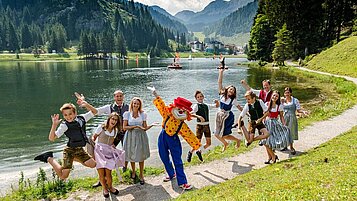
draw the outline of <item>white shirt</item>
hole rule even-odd
[[[103,130],[103,125],[101,124],[96,128],[95,133],[96,134],[100,134]],[[113,136],[115,136],[115,129],[113,129],[112,132],[110,132],[106,130],[104,132],[105,134],[112,137]]]
[[[249,107],[248,103],[246,103],[243,108],[242,112],[240,113],[240,117],[244,117],[249,111]],[[264,103],[262,100],[258,99],[257,100],[259,101],[261,108],[262,106],[263,112],[265,112],[269,109],[268,108]]]
[[[192,112],[195,113],[198,111],[198,105],[200,104],[204,104],[206,103],[198,103],[194,104],[192,108]],[[206,104],[208,106],[208,110],[215,108],[217,108],[216,105],[217,104]],[[209,125],[209,121],[205,121],[207,122],[197,122],[198,125]],[[209,111],[208,112],[209,114]]]
[[[270,110],[270,112],[277,112],[277,106],[279,105],[275,105],[275,107],[272,107]],[[279,111],[283,111],[284,106],[281,104],[280,103],[278,111],[281,112]],[[266,102],[265,104],[269,109],[269,102]]]
[[[137,125],[139,126],[143,126],[143,122],[147,120],[147,114],[145,112],[139,113],[137,118],[132,117],[131,113],[128,111],[123,114],[123,120],[127,120],[129,126],[133,126]]]
[[[296,110],[302,109],[301,108],[301,107],[298,99],[293,97],[292,95],[291,97],[291,102],[287,103],[285,98],[285,101],[284,99],[283,105],[285,106],[289,106],[293,104],[294,102],[296,106]]]
[[[55,135],[58,137],[56,138],[60,138],[68,129],[67,125],[65,123],[61,123],[55,132]],[[93,119],[94,115],[92,112],[87,112],[87,113],[79,115],[77,116],[83,116],[85,120],[85,122],[88,122],[92,117]],[[77,121],[78,119],[77,117],[73,120]]]
[[[230,101],[231,103],[231,98],[227,97],[227,99],[225,99],[224,95],[221,95],[220,98],[220,102],[224,103],[228,105],[229,105]],[[237,108],[239,104],[236,98],[232,101],[232,105],[236,106]]]

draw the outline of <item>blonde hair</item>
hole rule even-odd
[[[71,109],[75,114],[77,112],[76,107],[74,104],[70,103],[65,103],[65,105],[64,103],[60,109],[61,113],[63,113],[63,110]]]
[[[117,90],[112,94],[115,95],[119,93],[123,95],[124,95],[123,91],[119,90]]]
[[[139,98],[138,97],[134,97],[134,99],[133,97],[130,103],[129,110],[130,112],[133,111],[133,102],[136,100],[138,100],[140,104],[140,106],[138,110],[141,114],[143,112],[142,107],[143,107],[142,104],[143,106],[143,101]]]
[[[253,100],[254,97],[256,100],[257,97],[255,93],[253,91],[249,90],[245,93],[244,97],[250,96]]]

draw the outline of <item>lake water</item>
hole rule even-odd
[[[53,62],[0,62],[0,126],[1,130],[0,139],[0,178],[18,177],[20,171],[29,172],[37,171],[37,167],[48,167],[49,165],[33,161],[34,156],[42,152],[50,150],[55,151],[55,157],[62,157],[62,151],[67,139],[63,137],[53,143],[48,141],[48,135],[51,125],[50,114],[59,113],[59,109],[64,102],[75,102],[74,92],[84,93],[86,100],[96,107],[112,103],[113,99],[112,93],[119,88],[125,93],[125,102],[129,103],[132,97],[136,96],[142,98],[144,103],[144,109],[148,115],[148,123],[161,122],[161,117],[152,104],[153,96],[146,86],[155,86],[158,92],[167,104],[171,103],[176,96],[183,96],[195,103],[194,94],[195,90],[200,89],[205,93],[206,103],[212,103],[214,99],[218,99],[217,86],[218,71],[216,68],[219,63],[218,59],[204,58],[200,59],[196,58],[190,61],[181,58],[182,70],[167,69],[167,65],[172,62],[172,59],[128,61],[83,61]],[[242,79],[246,79],[251,86],[260,88],[262,79],[272,79],[276,82],[283,82],[294,81],[295,77],[288,77],[277,70],[267,70],[253,69],[236,64],[246,62],[246,59],[232,58],[227,58],[226,63],[229,67],[224,76],[223,85],[234,84],[238,89],[238,99],[241,104],[245,102],[243,97],[244,89],[238,82]],[[152,158],[148,159],[148,164],[160,165],[157,152],[157,137],[160,131],[160,127],[153,127],[148,133]],[[87,134],[91,135],[92,129],[106,118],[102,116],[96,118],[87,125]],[[195,121],[190,121],[189,125],[194,131]],[[219,144],[216,139],[213,139],[213,145]],[[188,148],[187,144],[183,142],[186,152]],[[215,111],[211,111],[212,120]],[[79,113],[86,112],[80,108]],[[210,129],[214,129],[213,122]],[[182,157],[186,157],[185,151]]]

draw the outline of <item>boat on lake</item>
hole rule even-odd
[[[182,65],[181,65],[178,63],[171,63],[173,64],[169,64],[167,67],[171,69],[182,69]]]

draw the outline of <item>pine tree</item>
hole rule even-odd
[[[271,61],[271,55],[273,48],[273,41],[275,41],[274,32],[275,32],[273,27],[270,23],[266,15],[260,14],[259,14],[256,19],[253,27],[252,28],[250,33],[251,37],[249,41],[249,46],[248,59],[251,60]]]
[[[24,24],[21,30],[21,47],[24,48],[28,48],[32,46],[33,44],[33,40],[32,35],[27,24]]]
[[[293,51],[293,41],[291,35],[292,35],[291,31],[288,30],[286,24],[284,24],[282,28],[279,30],[275,36],[277,39],[274,43],[275,46],[273,51],[272,54],[273,60],[280,66],[284,66],[284,61],[292,57]]]

